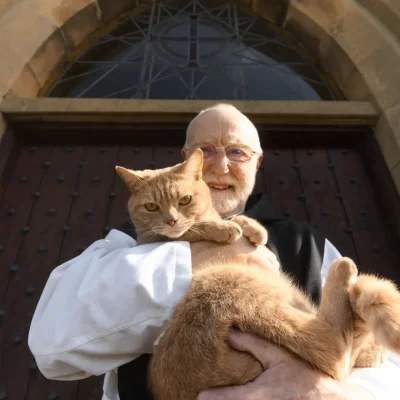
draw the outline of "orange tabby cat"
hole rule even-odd
[[[227,343],[228,330],[234,326],[262,337],[285,347],[312,365],[335,379],[343,379],[354,366],[378,366],[383,360],[383,346],[400,354],[400,294],[391,282],[368,275],[358,275],[357,268],[349,258],[342,258],[331,264],[318,310],[284,273],[279,274],[249,258],[243,264],[243,259],[230,258],[194,273],[190,288],[178,304],[154,351],[149,370],[150,388],[157,400],[194,400],[202,389],[218,386],[243,384],[252,380],[262,372],[261,364],[249,354],[233,350]],[[202,180],[202,152],[198,150],[192,154],[186,162],[173,167],[152,171],[131,171],[117,166],[117,171],[132,192],[127,206],[137,231],[139,244],[163,240],[183,240],[187,241],[210,240],[224,243],[236,241],[242,234],[256,245],[265,244],[268,236],[264,228],[255,221],[244,216],[238,216],[229,221],[222,220],[213,208],[209,188]]]

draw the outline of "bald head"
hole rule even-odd
[[[242,113],[232,105],[221,103],[201,111],[190,123],[186,132],[186,141],[185,146],[189,146],[194,143],[206,141],[220,144],[235,143],[240,143],[248,145],[258,152],[262,152],[259,138],[257,130],[252,122]]]

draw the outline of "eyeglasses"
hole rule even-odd
[[[203,142],[190,147],[186,146],[185,149],[188,150],[190,149],[191,152],[197,149],[201,149],[203,153],[203,160],[206,161],[211,160],[214,155],[218,153],[218,149],[223,149],[227,158],[232,162],[239,163],[244,163],[250,161],[254,154],[262,154],[253,150],[248,146],[241,144],[230,144],[226,146],[215,146],[214,144],[207,142]]]

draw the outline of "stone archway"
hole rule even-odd
[[[306,44],[320,62],[330,73],[349,100],[368,100],[382,113],[376,129],[376,136],[398,189],[400,189],[400,64],[400,5],[394,0],[290,0],[286,1],[268,0],[235,0],[238,6],[284,27]],[[10,93],[22,97],[36,97],[37,93],[54,69],[80,48],[91,34],[105,26],[122,13],[150,2],[139,0],[120,0],[111,2],[103,0],[9,0],[0,7],[0,50],[2,55],[0,66],[0,97]]]

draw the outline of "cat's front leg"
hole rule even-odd
[[[232,243],[236,241],[241,237],[243,233],[241,227],[237,223],[230,221],[222,221],[203,221],[195,224],[182,236],[181,240],[193,242],[204,240],[214,241],[220,243]]]
[[[255,220],[243,215],[235,217],[231,220],[237,224],[243,229],[243,234],[250,242],[256,246],[263,245],[267,244],[268,238],[268,233],[266,229],[259,223]]]

